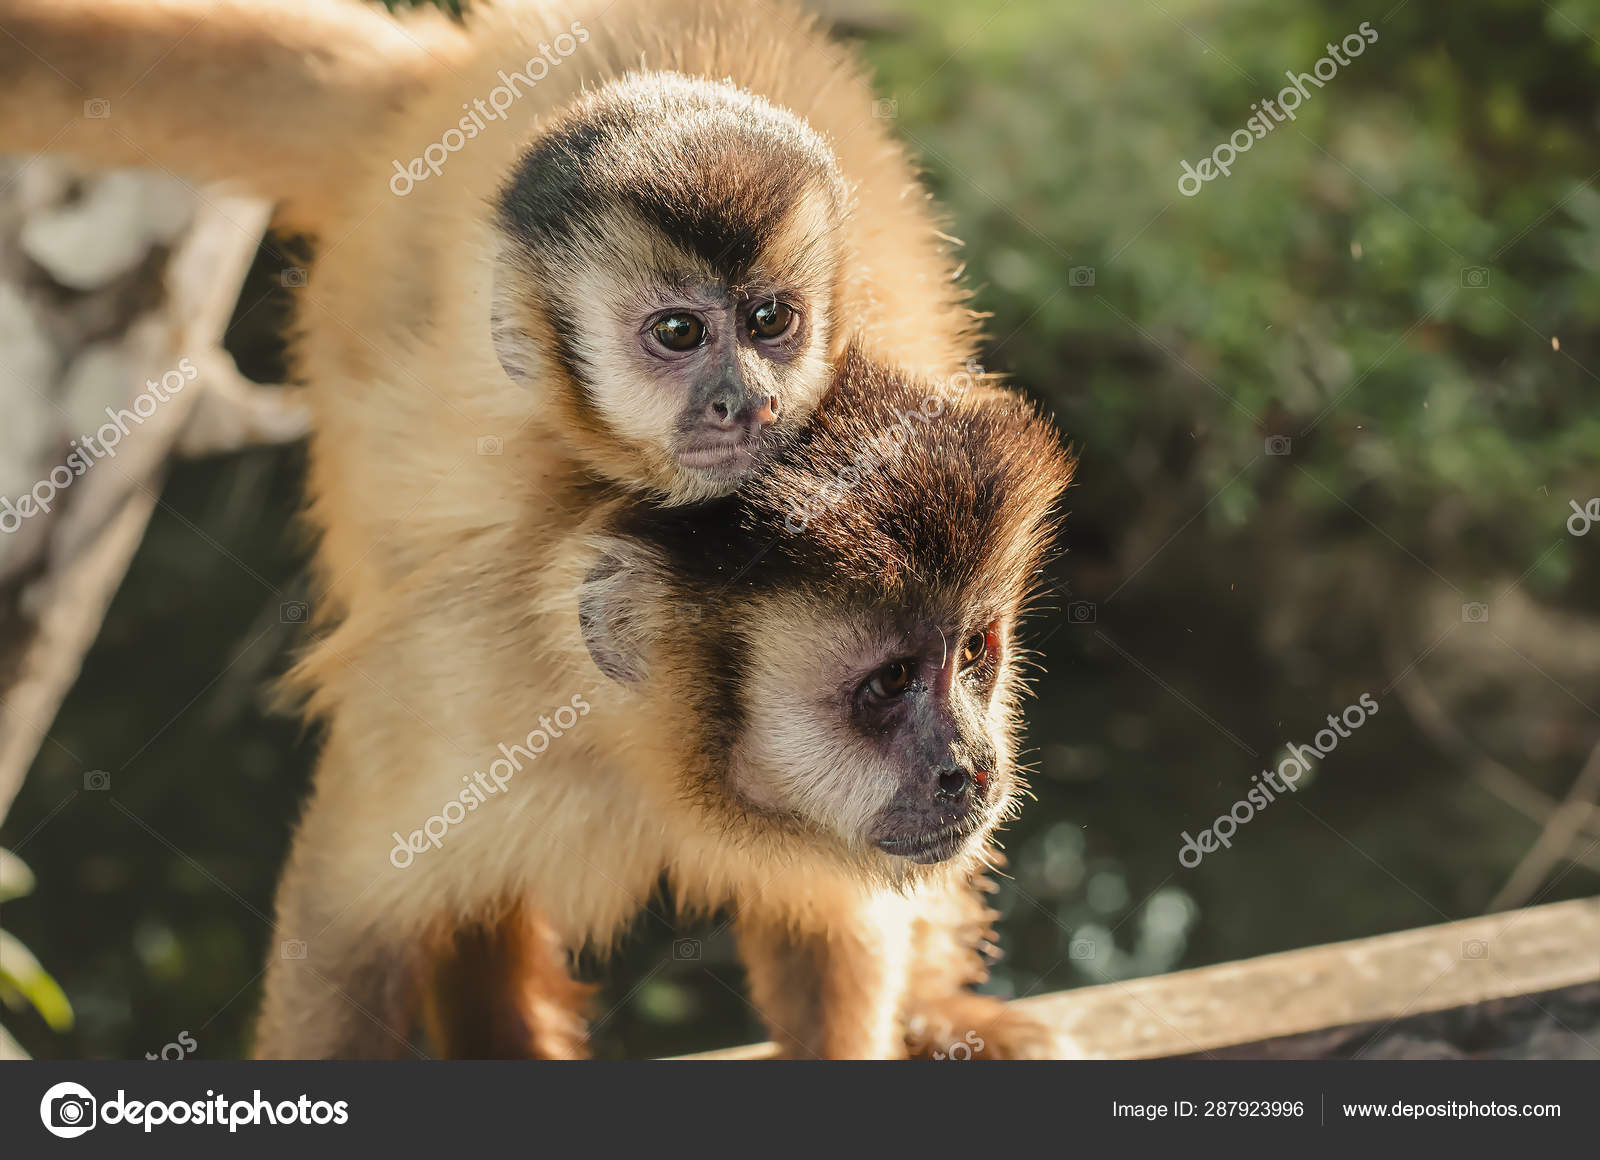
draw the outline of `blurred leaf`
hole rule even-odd
[[[73,1026],[73,1012],[67,997],[52,977],[45,971],[31,952],[7,932],[0,930],[0,993],[5,995],[10,1006],[13,995],[19,994],[35,1008],[53,1030],[63,1032]]]
[[[33,875],[26,865],[15,855],[6,849],[0,849],[0,903],[27,895],[32,892],[35,882]]]

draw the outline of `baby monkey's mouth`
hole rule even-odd
[[[781,440],[774,428],[721,433],[697,433],[681,440],[674,450],[674,456],[680,467],[721,480],[738,479],[749,474],[776,450]]]
[[[677,449],[676,458],[681,466],[693,470],[713,473],[720,476],[743,474],[755,466],[760,458],[763,441],[758,435],[741,434],[730,438],[700,440]]]

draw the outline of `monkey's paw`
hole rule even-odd
[[[1050,1025],[1015,1007],[989,996],[961,993],[936,1001],[919,1003],[913,1010],[907,1024],[907,1045],[910,1058],[930,1060],[1011,1059],[1051,1059],[1074,1058],[1070,1042]]]

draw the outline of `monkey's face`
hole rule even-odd
[[[782,599],[762,607],[756,628],[747,637],[741,735],[733,744],[728,788],[743,803],[769,813],[798,818],[850,845],[922,864],[941,862],[978,847],[1011,805],[1016,783],[1012,726],[1015,689],[1008,649],[1010,617],[987,610],[945,614],[847,612],[822,617],[798,599]]]
[[[617,81],[581,101],[547,130],[524,156],[501,195],[493,331],[500,362],[514,380],[529,381],[554,400],[573,443],[598,475],[655,491],[674,503],[729,494],[801,426],[827,388],[830,349],[841,329],[832,321],[842,262],[840,231],[849,195],[829,146],[793,114],[725,84],[659,74]]]
[[[570,325],[566,340],[577,369],[576,406],[623,446],[636,449],[659,487],[684,498],[703,498],[730,492],[799,429],[827,388],[836,259],[821,197],[799,199],[787,227],[768,238],[759,256],[737,278],[679,247],[654,227],[620,214],[561,286],[555,309]]]

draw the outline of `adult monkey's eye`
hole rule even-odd
[[[907,661],[895,661],[878,670],[867,682],[868,689],[876,696],[886,699],[892,699],[901,695],[909,685],[912,674],[912,666]]]
[[[773,300],[759,305],[750,313],[748,321],[751,334],[754,338],[770,341],[782,337],[791,327],[795,314],[793,309],[781,301]]]
[[[961,665],[963,669],[975,668],[989,659],[998,656],[1000,649],[1000,630],[998,622],[992,622],[981,630],[974,631],[963,642],[961,654]]]
[[[676,352],[683,352],[697,347],[704,342],[706,330],[703,321],[696,315],[684,311],[663,316],[653,324],[651,332],[657,342],[666,349]]]

